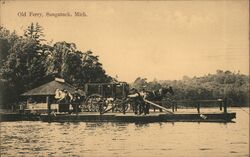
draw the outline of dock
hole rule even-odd
[[[236,118],[236,113],[206,113],[202,114],[192,113],[181,113],[169,114],[161,112],[157,113],[152,113],[148,115],[137,115],[133,113],[128,113],[124,114],[120,113],[109,113],[101,115],[98,113],[79,113],[78,115],[72,114],[57,114],[49,116],[46,114],[41,115],[40,117],[41,121],[48,122],[124,122],[141,123],[162,122],[232,122],[233,119]]]
[[[232,112],[222,113],[224,112],[206,112],[202,113],[190,112],[180,110],[174,114],[170,114],[163,112],[152,112],[148,115],[140,114],[142,115],[137,115],[131,112],[125,114],[121,113],[106,113],[102,115],[97,112],[81,112],[77,114],[79,115],[66,113],[64,114],[60,113],[56,114],[31,114],[11,113],[1,113],[0,118],[1,122],[8,121],[32,121],[55,122],[119,122],[140,123],[163,122],[223,122],[221,123],[229,122],[233,122],[233,119],[236,118],[236,113]]]

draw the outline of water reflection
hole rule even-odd
[[[146,128],[150,126],[150,123],[135,123],[135,126],[138,130]]]
[[[237,115],[236,123],[185,123],[179,122],[173,123],[169,122],[151,123],[110,123],[106,122],[100,123],[87,122],[67,123],[23,122],[5,122],[1,123],[1,156],[91,156],[150,156],[154,157],[161,156],[243,156],[249,156],[249,115],[245,114],[242,110],[236,109]]]

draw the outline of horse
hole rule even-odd
[[[173,96],[174,94],[174,92],[171,86],[167,88],[162,87],[164,88],[160,88],[159,90],[147,91],[144,92],[146,93],[144,97],[144,98],[150,101],[161,101],[168,93]]]
[[[159,90],[149,91],[145,91],[145,90],[143,91],[144,95],[143,98],[149,101],[155,101],[159,102],[163,100],[162,99],[169,93],[172,97],[174,94],[174,92],[171,86],[167,88],[160,88]],[[155,111],[155,109],[157,108],[153,107],[154,111]],[[158,109],[160,110],[161,113],[162,111],[162,109]]]

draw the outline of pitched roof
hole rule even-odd
[[[50,82],[33,89],[26,92],[20,95],[23,96],[34,96],[51,95],[55,95],[56,88],[57,89],[61,89],[59,90],[65,89],[71,93],[73,93],[75,90],[75,88],[71,85],[65,82],[59,82],[55,80]]]

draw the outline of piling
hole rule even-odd
[[[174,106],[175,106],[175,111],[177,111],[178,106],[177,101]]]
[[[227,98],[225,98],[223,103],[224,105],[223,104],[224,112],[225,113],[227,113],[227,104],[228,106],[227,102],[228,104],[227,100],[228,102]]]
[[[174,112],[175,111],[175,107],[176,103],[174,103],[176,102],[172,103],[172,112]]]
[[[51,119],[51,105],[49,96],[46,96],[47,109],[49,120]]]
[[[222,111],[223,101],[224,100],[219,100],[219,105],[220,111]]]
[[[197,106],[197,111],[199,115],[200,113],[200,103],[198,101]]]

